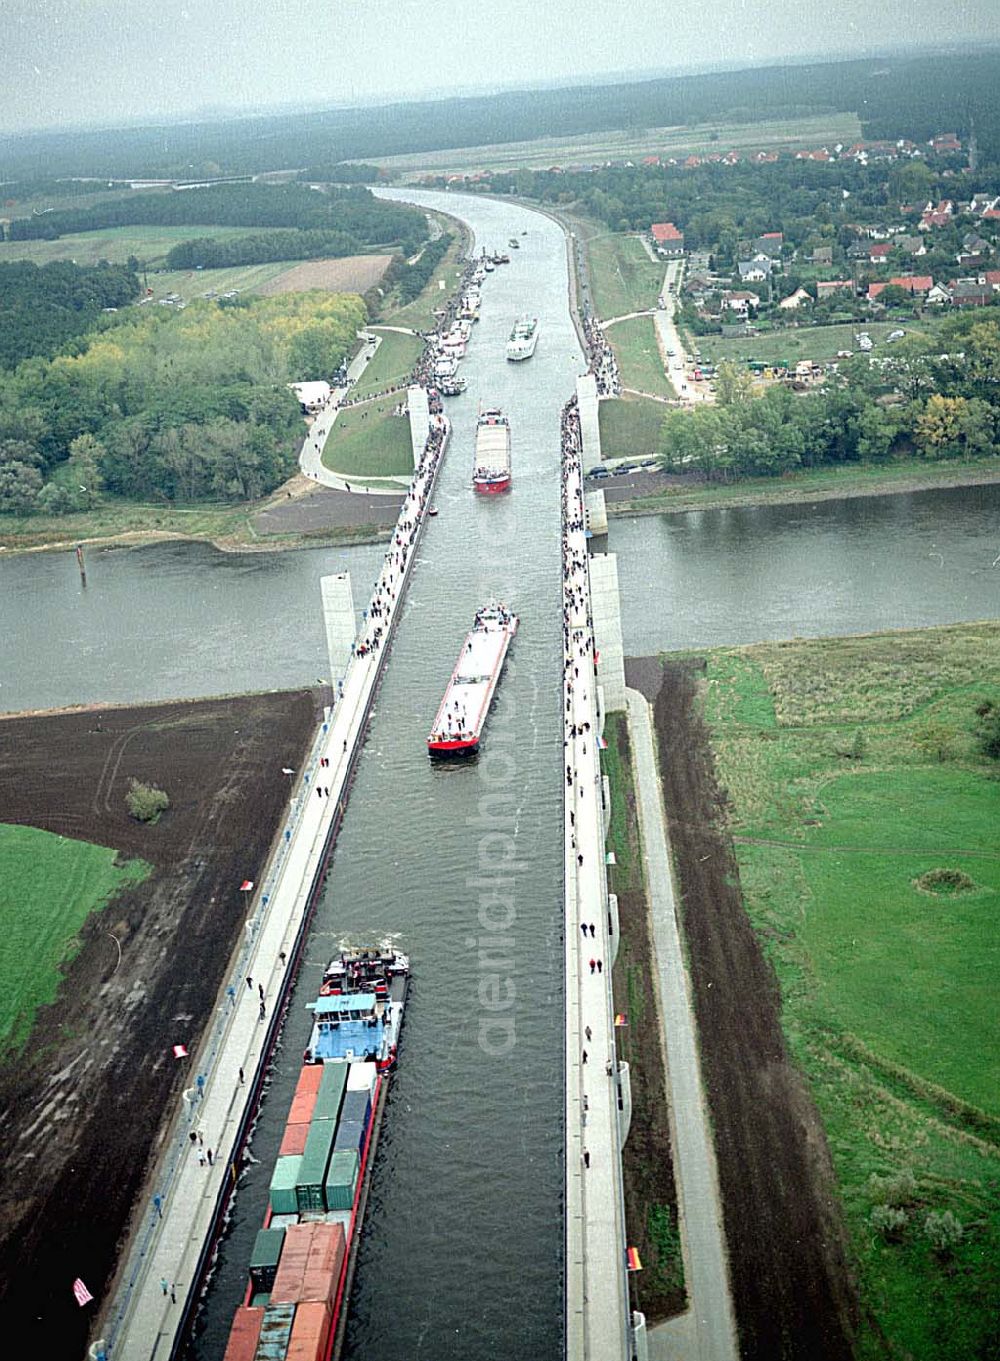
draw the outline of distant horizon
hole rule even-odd
[[[0,127],[0,135],[11,139],[75,132],[94,132],[142,128],[236,122],[261,117],[292,117],[337,110],[346,111],[430,103],[513,94],[517,92],[602,87],[645,83],[720,73],[857,62],[883,58],[889,60],[934,53],[954,55],[964,52],[1000,51],[1000,37],[996,42],[906,43],[891,47],[882,45],[864,51],[809,53],[749,61],[736,59],[705,63],[689,63],[668,68],[640,68],[595,73],[589,77],[552,78],[501,84],[486,90],[481,87],[455,87],[444,94],[432,87],[424,91],[374,93],[356,100],[314,100],[254,105],[207,104],[174,113],[149,114],[111,120],[64,122],[17,130]]]
[[[610,86],[713,73],[896,57],[923,52],[983,51],[1000,45],[1000,9],[993,0],[964,0],[956,12],[944,15],[934,0],[883,0],[874,10],[866,0],[833,0],[819,27],[795,0],[719,0],[706,12],[674,15],[667,25],[656,0],[636,0],[624,11],[615,0],[595,0],[583,11],[574,0],[495,0],[489,11],[472,5],[441,18],[442,0],[365,0],[332,8],[315,0],[283,0],[279,7],[260,7],[245,0],[214,0],[211,18],[195,12],[189,0],[103,0],[7,0],[0,60],[0,132],[4,137],[223,121],[541,90]],[[568,50],[577,70],[565,69]],[[918,43],[902,35],[919,32]]]

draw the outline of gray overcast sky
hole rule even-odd
[[[787,0],[678,0],[669,6],[661,0],[359,0],[47,0],[0,0],[0,129],[10,131],[69,123],[145,119],[223,107],[240,109],[299,102],[336,102],[472,90],[698,63],[749,62],[821,52],[861,54],[879,45],[1000,40],[999,0]]]

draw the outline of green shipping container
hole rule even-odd
[[[299,1212],[324,1209],[324,1188],[327,1168],[336,1130],[335,1121],[327,1119],[313,1120],[304,1152],[301,1156],[296,1186],[297,1205]]]
[[[318,1094],[311,1121],[324,1120],[337,1120],[340,1110],[347,1079],[349,1066],[345,1061],[325,1064]]]
[[[328,1210],[350,1210],[353,1204],[359,1169],[359,1156],[355,1150],[343,1150],[332,1153],[325,1184],[326,1206]]]
[[[270,1185],[270,1201],[272,1212],[280,1214],[295,1214],[298,1210],[296,1187],[304,1155],[288,1155],[278,1158]]]
[[[250,1276],[256,1291],[269,1291],[273,1285],[276,1270],[283,1246],[285,1232],[284,1228],[268,1228],[258,1231],[250,1261]]]

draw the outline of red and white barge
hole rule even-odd
[[[478,751],[483,730],[510,644],[517,632],[519,618],[503,603],[490,602],[477,612],[472,630],[467,635],[427,740],[428,751],[432,759],[471,754]]]
[[[509,490],[512,483],[509,421],[500,408],[493,407],[481,410],[477,424],[473,486],[476,492],[482,494],[496,494]]]

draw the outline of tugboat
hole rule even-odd
[[[487,408],[480,412],[477,427],[473,484],[475,491],[482,494],[495,494],[509,490],[511,483],[510,432],[508,420],[500,408]]]
[[[486,720],[510,644],[517,632],[518,618],[505,604],[491,601],[477,611],[472,629],[467,635],[427,740],[429,754],[433,759],[477,753]]]

